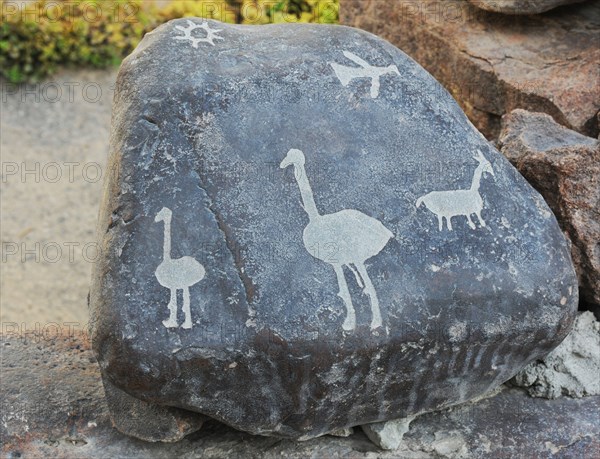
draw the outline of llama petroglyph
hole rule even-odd
[[[481,178],[485,172],[494,176],[493,168],[490,162],[483,155],[480,150],[472,157],[480,163],[474,173],[470,189],[459,190],[439,191],[434,191],[420,197],[416,202],[416,207],[419,208],[422,204],[437,216],[440,231],[443,231],[443,221],[446,220],[447,226],[451,232],[452,228],[451,218],[457,216],[465,216],[471,229],[476,229],[476,225],[471,218],[472,214],[476,215],[482,227],[487,226],[481,215],[483,208],[483,200],[479,192]]]

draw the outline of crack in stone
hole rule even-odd
[[[198,177],[198,187],[205,192],[208,202],[208,209],[213,215],[219,229],[223,235],[225,244],[232,256],[236,271],[244,289],[247,303],[249,307],[258,295],[256,287],[252,280],[244,271],[244,264],[240,257],[236,255],[236,242],[234,241],[232,231],[226,224],[221,214],[214,205],[214,200],[202,183],[202,179],[200,174],[197,170],[193,170],[193,173]]]
[[[494,65],[491,60],[488,59],[480,56],[475,55],[465,48],[459,48],[459,51],[463,52],[465,54],[470,58],[485,62],[486,63],[490,66],[492,72],[496,73]]]

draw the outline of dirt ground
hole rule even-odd
[[[16,87],[3,82],[0,118],[0,157],[2,172],[0,187],[0,233],[2,248],[0,268],[0,319],[5,329],[8,323],[17,322],[21,328],[32,329],[43,327],[50,322],[62,325],[71,321],[84,325],[88,318],[87,301],[91,267],[97,257],[95,226],[108,148],[112,99],[117,71],[113,69],[106,71],[63,71],[51,80],[33,85]]]

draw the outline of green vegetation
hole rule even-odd
[[[139,0],[46,0],[25,4],[21,1],[0,0],[1,15],[0,32],[0,75],[13,83],[38,81],[50,75],[61,66],[87,66],[102,68],[119,64],[123,58],[133,50],[145,34],[163,23],[175,18],[195,16],[220,20],[224,22],[253,24],[300,22],[336,23],[338,19],[338,0],[174,0],[161,7],[149,1]]]

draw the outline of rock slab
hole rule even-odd
[[[557,7],[581,2],[586,0],[468,0],[471,4],[488,11],[510,14],[520,15],[537,14],[551,10]]]
[[[503,118],[503,129],[498,140],[502,152],[521,173],[542,195],[557,217],[560,225],[572,242],[572,256],[579,278],[581,300],[593,308],[600,311],[600,141],[587,137],[558,125],[549,115],[528,112],[524,110],[516,110]]]
[[[130,396],[105,379],[104,384],[104,392],[108,403],[111,407],[111,418],[113,426],[120,431],[145,441],[156,442],[172,442],[179,441],[187,435],[200,429],[207,418],[196,413],[175,408],[148,403]]]
[[[486,12],[463,0],[379,1],[374,0],[340,0],[340,20],[344,24],[364,29],[388,40],[415,59],[449,90],[475,125],[488,139],[495,140],[501,129],[501,116],[518,108],[549,114],[560,124],[588,136],[597,137],[599,132],[597,116],[600,110],[600,82],[598,72],[600,57],[598,38],[600,31],[600,2],[590,1],[551,11],[542,15],[517,17]],[[503,5],[504,0],[495,3]]]
[[[413,421],[414,417],[407,417],[409,418],[398,419],[385,422],[368,424],[361,426],[368,438],[376,445],[384,450],[397,450],[400,446],[402,442],[404,434],[409,431],[411,422]]]
[[[465,402],[508,380],[529,362],[547,354],[567,335],[578,305],[577,281],[565,239],[549,207],[502,154],[475,130],[454,100],[427,72],[393,45],[359,29],[320,25],[240,26],[190,18],[169,22],[148,35],[123,64],[117,81],[107,181],[97,229],[102,258],[95,264],[90,297],[93,345],[106,383],[147,404],[199,413],[250,433],[303,440],[353,426],[404,417]]]

